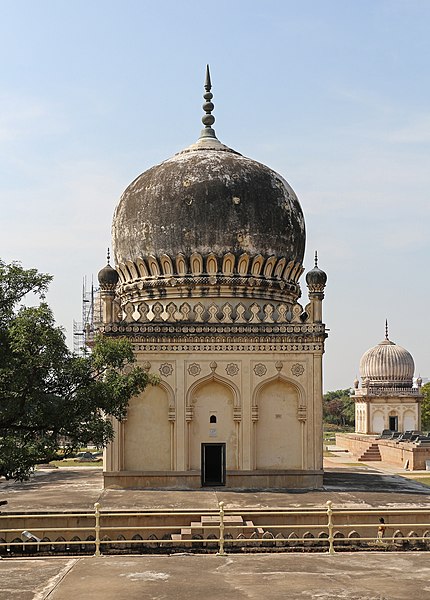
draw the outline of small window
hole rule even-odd
[[[211,415],[210,418],[210,423],[217,423],[217,417],[215,415]]]

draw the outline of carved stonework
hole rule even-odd
[[[144,361],[142,364],[142,369],[146,372],[148,372],[151,368],[151,363],[148,361]]]
[[[201,372],[201,366],[197,363],[193,363],[188,366],[188,373],[192,376],[194,377],[199,375]]]
[[[298,420],[302,422],[305,422],[307,418],[307,407],[304,405],[299,405],[298,407],[297,416]]]
[[[275,367],[278,372],[280,372],[282,369],[283,365],[282,361],[278,361],[275,363]]]
[[[264,376],[267,372],[267,368],[264,364],[260,363],[259,363],[254,366],[254,373],[259,377],[260,377]]]
[[[235,422],[240,422],[242,419],[242,411],[241,407],[234,407],[233,414],[233,418]]]
[[[121,320],[131,324],[138,323],[180,323],[186,321],[192,323],[227,324],[247,324],[251,325],[258,324],[313,323],[313,311],[309,303],[305,312],[299,304],[292,305],[283,303],[256,301],[248,305],[239,300],[235,303],[215,303],[208,304],[201,302],[181,303],[173,301],[168,301],[168,297],[164,300],[137,302],[132,293],[123,297]]]
[[[303,365],[298,363],[294,363],[291,368],[291,372],[294,376],[298,377],[304,374],[305,369]]]
[[[239,367],[237,364],[233,363],[229,363],[226,367],[226,371],[229,376],[233,376],[237,375],[239,371]]]
[[[211,371],[214,372],[215,372],[215,369],[216,371],[218,365],[217,364],[215,361],[212,361],[210,364]]]
[[[258,421],[259,416],[258,411],[258,406],[254,405],[256,406],[252,406],[251,414],[251,418],[252,422],[254,422]]]
[[[159,370],[160,374],[166,377],[170,376],[173,372],[173,368],[172,364],[168,363],[164,363],[160,366]]]

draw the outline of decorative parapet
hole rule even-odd
[[[312,322],[312,314],[305,311],[299,303],[292,304],[288,303],[267,302],[263,300],[247,299],[242,298],[236,302],[215,302],[213,298],[205,300],[175,301],[168,301],[157,300],[153,302],[131,299],[123,302],[121,312],[117,317],[116,322],[137,323],[190,323],[229,324],[282,324],[287,323],[298,324]],[[209,300],[210,304],[204,304]]]
[[[355,389],[355,397],[372,396],[378,397],[379,396],[415,396],[419,397],[423,395],[421,389],[412,387],[413,388],[381,387],[369,387],[367,388]]]

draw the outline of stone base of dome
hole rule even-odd
[[[225,488],[234,489],[260,490],[267,489],[320,489],[323,485],[323,470],[306,471],[300,470],[257,470],[251,471],[239,470],[237,471],[227,471]],[[198,489],[202,488],[201,475],[199,471],[119,471],[115,472],[104,472],[104,487],[110,489],[181,489],[185,490]]]

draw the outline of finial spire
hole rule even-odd
[[[110,262],[110,250],[111,249],[107,248],[107,263],[109,266]]]
[[[316,250],[315,253],[315,265],[313,266],[318,267],[318,254]]]
[[[388,329],[388,321],[386,318],[385,325],[385,339],[388,340],[389,340]]]
[[[211,92],[212,87],[210,74],[209,65],[206,65],[206,71],[205,82],[204,87],[206,91],[203,96],[205,101],[202,107],[206,114],[202,118],[202,122],[205,127],[201,132],[200,139],[205,138],[212,138],[216,139],[215,131],[212,127],[215,121],[215,117],[211,114],[214,108],[214,104],[212,102],[213,95]]]

